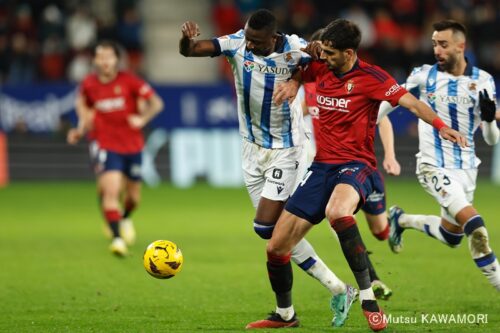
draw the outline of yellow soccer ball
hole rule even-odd
[[[143,263],[146,270],[153,277],[161,279],[167,279],[172,277],[181,271],[183,263],[183,256],[181,251],[175,243],[165,240],[158,240],[151,243],[145,250],[143,258]]]

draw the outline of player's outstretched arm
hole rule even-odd
[[[196,41],[194,38],[200,35],[199,27],[196,23],[191,21],[186,21],[188,22],[183,23],[181,31],[183,33],[179,42],[179,51],[183,56],[188,57],[199,57],[210,56],[214,55],[216,50],[214,45],[211,40],[200,40]]]
[[[437,116],[430,108],[429,106],[415,98],[411,93],[406,93],[399,99],[398,104],[408,109],[418,117],[429,124],[436,128],[443,139],[456,143],[462,147],[469,146],[465,137],[457,131],[452,129],[445,124],[442,119]]]
[[[485,141],[488,145],[495,145],[499,141],[500,133],[495,120],[496,116],[496,107],[495,103],[489,96],[488,92],[485,88],[484,90],[479,92],[479,100],[480,116],[482,121],[481,126],[483,137]]]
[[[400,174],[401,168],[399,163],[396,158],[394,146],[394,136],[392,124],[388,117],[384,117],[378,122],[379,133],[384,150],[384,155],[383,166],[385,171],[390,175],[398,176]]]

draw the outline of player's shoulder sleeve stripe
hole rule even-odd
[[[232,34],[211,39],[214,44],[216,51],[213,56],[217,56],[223,54],[228,57],[233,57],[244,42],[245,40],[244,31],[245,30],[241,29],[237,32]]]
[[[212,56],[214,56],[212,57],[218,56],[222,53],[221,51],[221,47],[218,39],[213,37],[212,42],[214,46],[215,50]]]
[[[366,73],[372,76],[376,79],[381,82],[385,82],[389,77],[388,75],[372,67],[360,67],[361,70]]]
[[[291,50],[291,46],[288,40],[288,38],[285,38],[283,48],[283,52],[289,52]]]

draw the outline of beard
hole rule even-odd
[[[438,67],[443,71],[447,72],[451,72],[455,67],[457,63],[457,59],[455,57],[451,56],[450,56],[446,62],[445,60],[442,64],[438,64]]]

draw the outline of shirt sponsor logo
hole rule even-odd
[[[428,101],[432,103],[434,103],[436,99],[436,95],[433,93],[428,93],[427,96]]]
[[[253,71],[257,71],[264,74],[288,75],[292,75],[292,69],[291,69],[287,67],[276,67],[263,65],[255,63],[251,61],[245,61],[244,64],[244,69],[248,72]]]
[[[394,84],[396,85],[391,86],[387,92],[386,90],[385,96],[388,96],[393,95],[401,89],[401,86],[398,84]]]
[[[317,101],[318,106],[324,109],[332,110],[336,111],[345,112],[349,112],[348,107],[348,106],[351,101],[350,99],[338,98],[336,98],[328,96],[323,96],[318,94],[316,99]]]
[[[451,104],[470,105],[474,103],[473,98],[469,96],[463,96],[465,95],[457,96],[452,96],[437,94],[432,93],[428,93],[427,95],[427,99],[431,102],[438,102],[447,104]]]
[[[439,101],[443,103],[452,104],[450,103],[459,104],[463,104],[465,105],[470,104],[474,103],[473,102],[470,96],[453,96],[441,95],[437,95]]]
[[[249,60],[245,61],[243,65],[244,65],[244,69],[248,72],[252,71],[254,68],[254,63],[251,61],[247,61]]]
[[[112,98],[104,99],[100,100],[95,103],[95,109],[101,112],[111,112],[123,110],[125,106],[125,99],[122,97],[115,97],[117,98]]]

